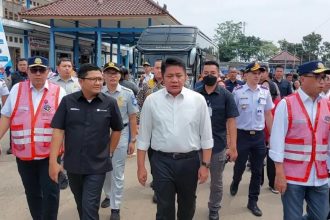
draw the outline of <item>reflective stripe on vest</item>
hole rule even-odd
[[[285,97],[288,111],[288,129],[285,141],[284,160],[283,164],[286,176],[287,179],[302,182],[307,182],[309,177],[312,166],[315,164],[316,174],[319,179],[327,178],[327,170],[326,161],[328,157],[327,153],[328,151],[329,121],[325,120],[330,114],[329,110],[327,106],[327,101],[322,99],[317,104],[317,111],[315,121],[313,126],[307,112],[298,93]]]
[[[34,109],[32,99],[32,92],[30,86],[30,81],[27,81],[19,83],[18,93],[14,109],[11,118],[11,137],[13,154],[23,160],[32,160],[37,157],[40,158],[45,158],[49,156],[50,149],[49,148],[53,129],[49,126],[58,106],[58,102],[60,87],[54,84],[50,83],[48,89],[44,89],[42,97],[36,111]]]

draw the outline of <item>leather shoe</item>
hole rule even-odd
[[[209,211],[209,220],[219,220],[219,215],[218,211]]]
[[[111,211],[110,220],[120,220],[120,210],[118,209],[112,209]]]
[[[233,197],[234,196],[237,194],[238,188],[238,184],[235,184],[233,181],[230,186],[230,193]]]
[[[258,203],[248,203],[247,207],[254,215],[259,217],[262,216],[262,212],[259,208],[257,204]]]
[[[101,206],[102,208],[106,208],[110,206],[110,199],[108,198],[106,198],[102,201]]]

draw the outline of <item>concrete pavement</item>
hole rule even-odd
[[[267,187],[267,180],[265,180],[265,184],[262,188],[258,203],[263,212],[263,217],[254,217],[246,207],[248,196],[248,185],[250,177],[250,172],[245,172],[243,179],[239,187],[238,194],[233,198],[229,192],[229,186],[231,181],[233,164],[227,164],[224,175],[224,192],[222,204],[222,208],[220,212],[220,218],[224,220],[250,220],[254,219],[277,220],[282,219],[282,207],[279,195],[276,195],[270,192]],[[15,159],[12,155],[4,155],[8,145],[8,137],[5,137],[1,143],[3,147],[3,154],[0,158],[0,220],[31,220],[21,180],[18,174]],[[126,169],[124,198],[121,209],[121,220],[151,220],[155,219],[156,205],[152,203],[152,190],[148,187],[144,187],[139,184],[136,177],[136,157],[132,157],[127,159]],[[73,196],[69,188],[61,191],[61,199],[58,220],[72,220],[79,219],[76,209]],[[198,186],[197,199],[197,205],[194,220],[208,220],[208,211],[207,204],[209,192],[209,182]],[[110,208],[104,209],[100,208],[100,219],[103,220],[109,219],[110,213]],[[152,177],[148,176],[149,182]],[[105,197],[103,193],[102,199]]]

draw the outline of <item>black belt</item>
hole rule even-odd
[[[263,133],[263,130],[259,131],[260,130],[246,130],[238,129],[238,131],[243,132],[250,135],[256,135],[261,133],[262,131]]]
[[[128,123],[126,123],[122,125],[124,126],[122,127],[126,127],[128,124]]]
[[[176,153],[170,152],[154,151],[157,153],[163,156],[168,157],[169,157],[176,160],[179,159],[183,159],[195,157],[198,152],[199,151],[193,151],[185,153]]]

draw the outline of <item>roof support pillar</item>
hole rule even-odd
[[[130,52],[131,51],[127,50],[127,53],[125,61],[125,65],[126,69],[129,69],[129,64]]]
[[[118,34],[117,49],[117,64],[120,65],[121,65],[121,37],[119,32]],[[119,21],[117,21],[117,28],[120,28],[121,26],[121,22]]]
[[[49,65],[54,71],[55,69],[55,33],[53,29],[54,27],[54,19],[50,19],[50,42],[49,59]]]
[[[112,36],[110,39],[110,62],[113,62],[113,47]]]
[[[75,67],[78,69],[80,68],[79,57],[80,56],[79,51],[79,37],[78,32],[75,32],[75,40],[73,41],[74,55],[74,61],[73,59]],[[78,28],[79,28],[79,21],[75,21],[75,27]]]
[[[30,57],[30,45],[28,35],[28,31],[26,30],[24,30],[24,37],[23,41],[24,47],[24,58],[28,59],[26,58]]]
[[[102,22],[99,18],[98,23],[97,40],[96,57],[96,65],[99,67],[101,67],[102,63],[101,65],[101,58],[102,42],[102,34],[100,29],[102,26]]]
[[[30,0],[26,0],[26,8],[29,9],[30,9],[31,1]]]

